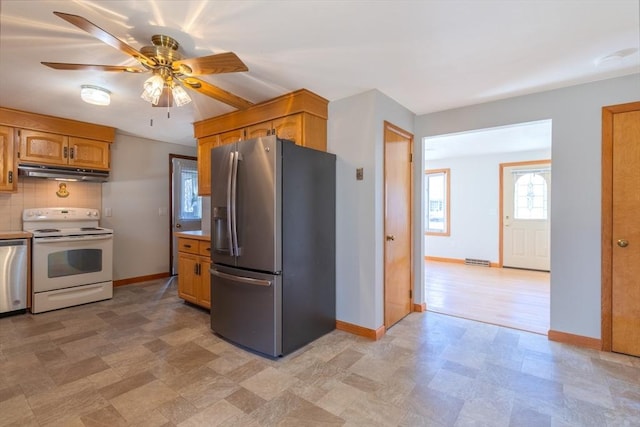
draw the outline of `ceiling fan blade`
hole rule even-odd
[[[188,77],[179,79],[185,86],[196,91],[241,110],[249,107],[253,105],[251,102],[211,84],[202,80],[192,77]]]
[[[61,70],[80,70],[103,71],[110,71],[125,72],[136,73],[145,72],[146,70],[131,67],[119,66],[102,65],[90,64],[74,64],[66,63],[44,62],[40,63],[44,65],[54,69]]]
[[[213,74],[248,71],[248,67],[241,61],[235,53],[231,52],[224,53],[201,57],[184,59],[173,62],[174,69],[183,74],[188,75]]]
[[[105,43],[135,58],[142,63],[152,66],[156,65],[154,60],[144,55],[140,52],[91,22],[81,16],[54,11],[53,13],[63,19],[90,34]]]

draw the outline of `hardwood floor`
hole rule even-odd
[[[549,273],[545,272],[502,268],[486,267],[434,261],[425,261],[427,310],[435,312],[546,335],[549,329],[550,297]]]

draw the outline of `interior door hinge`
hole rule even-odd
[[[409,160],[410,164],[413,160],[413,156],[412,153],[410,153]]]
[[[411,300],[412,296],[412,291],[410,288],[409,293],[409,297]]]

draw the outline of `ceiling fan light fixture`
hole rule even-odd
[[[144,82],[143,91],[141,95],[141,98],[155,105],[157,105],[164,86],[164,80],[159,74],[155,74]]]
[[[188,104],[192,100],[182,86],[175,84],[172,88],[172,93],[175,104],[179,107]]]
[[[105,106],[110,104],[110,91],[100,87],[91,85],[82,85],[80,94],[83,101],[94,105]]]

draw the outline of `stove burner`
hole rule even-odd
[[[61,231],[58,229],[36,229],[38,230],[34,230],[34,232],[41,233],[59,232]]]
[[[80,230],[84,231],[101,230],[101,228],[95,227],[81,227]]]

